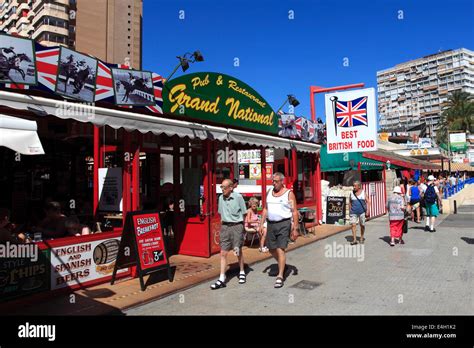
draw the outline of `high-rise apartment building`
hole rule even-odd
[[[90,54],[110,63],[123,63],[128,59],[132,68],[141,69],[141,40],[143,0],[0,0],[0,31],[31,38],[46,46],[54,46],[61,45]]]
[[[378,98],[378,110],[380,117],[380,128],[385,129],[406,129],[424,122],[435,131],[439,123],[443,108],[446,104],[449,94],[457,89],[474,94],[474,52],[464,48],[453,50],[448,50],[396,65],[397,66],[377,72]]]

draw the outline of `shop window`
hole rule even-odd
[[[33,238],[34,233],[40,234],[42,239],[64,237],[82,233],[82,225],[85,230],[93,231],[95,227],[92,214],[93,178],[93,172],[92,125],[69,120],[62,120],[51,117],[35,119],[38,125],[38,133],[45,151],[44,155],[18,157],[12,150],[0,147],[0,164],[2,168],[11,168],[7,173],[3,173],[0,177],[0,185],[2,193],[0,201],[0,207],[8,209],[11,213],[11,220],[17,227],[17,231]],[[57,213],[52,218],[46,208],[53,202],[57,209]]]
[[[314,200],[313,180],[314,176],[315,164],[314,162],[315,160],[313,155],[304,153],[298,153],[297,164],[297,181],[295,189],[295,193],[298,205],[306,202],[310,202]]]

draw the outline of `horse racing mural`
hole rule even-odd
[[[112,69],[112,73],[114,84],[116,103],[118,105],[128,105],[137,106],[154,105],[154,92],[151,72],[125,69]]]
[[[87,102],[94,102],[95,90],[97,71],[97,60],[87,55],[62,47],[60,53],[59,62],[58,77],[56,87],[56,92],[65,96]]]
[[[32,40],[0,34],[0,83],[31,85],[36,85],[37,81],[36,75],[34,45]]]

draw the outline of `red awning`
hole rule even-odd
[[[392,152],[384,150],[379,150],[371,152],[363,152],[363,157],[379,161],[384,162],[390,161],[390,163],[398,166],[410,169],[423,169],[440,170],[441,166],[430,162],[409,157],[396,154]]]

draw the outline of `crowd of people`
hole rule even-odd
[[[410,219],[414,222],[421,223],[425,217],[425,231],[436,232],[435,225],[435,221],[442,210],[442,193],[448,180],[454,184],[456,184],[457,177],[452,176],[445,178],[440,175],[437,179],[433,174],[426,177],[421,176],[418,180],[411,179],[406,186],[401,184],[394,187],[393,194],[387,201],[387,206],[390,223],[390,245],[393,246],[398,242],[404,245],[403,234],[407,229],[407,224]]]

